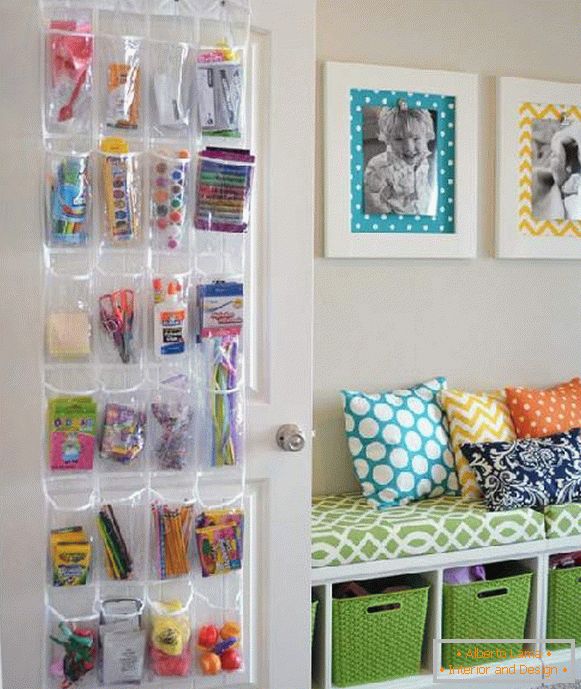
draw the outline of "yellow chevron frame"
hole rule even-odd
[[[537,220],[532,213],[532,122],[536,119],[551,119],[560,120],[564,114],[569,119],[581,121],[581,107],[551,104],[542,105],[524,101],[519,108],[519,185],[519,204],[518,208],[519,218],[519,228],[524,234],[535,237],[546,236],[565,237],[563,236],[581,237],[581,221],[569,220]]]

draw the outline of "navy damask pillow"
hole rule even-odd
[[[489,510],[494,511],[510,510],[522,507],[543,507],[547,505],[581,501],[581,429],[577,428],[571,431],[540,438],[520,439],[513,442],[496,442],[461,445],[461,451],[475,472]]]

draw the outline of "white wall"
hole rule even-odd
[[[42,342],[40,285],[42,276],[40,258],[39,199],[41,148],[39,85],[39,25],[36,12],[37,0],[0,0],[0,200],[1,236],[0,251],[0,612],[3,682],[4,689],[37,689],[40,675],[40,655],[43,618],[43,580],[46,549],[40,476],[40,369],[38,363],[43,346]]]
[[[320,87],[318,107],[317,256],[315,260],[315,399],[314,494],[356,489],[344,437],[338,391],[343,387],[374,391],[412,384],[437,374],[448,376],[451,385],[475,388],[519,384],[549,384],[581,372],[581,261],[501,261],[492,258],[494,233],[495,77],[500,75],[580,82],[581,48],[581,2],[574,0],[318,0],[318,62],[331,60],[474,72],[484,76],[481,102],[480,175],[478,254],[477,260],[331,260],[322,258],[322,96]]]

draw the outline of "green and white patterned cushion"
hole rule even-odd
[[[542,514],[529,508],[516,509],[509,512],[488,512],[483,501],[477,501],[455,496],[443,496],[381,511],[373,509],[359,493],[314,497],[312,512],[312,567],[336,566],[371,561],[398,558],[539,540],[544,539],[544,519]]]
[[[581,535],[581,503],[569,503],[561,505],[549,505],[544,509],[546,538],[553,539]]]

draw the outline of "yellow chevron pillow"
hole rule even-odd
[[[507,404],[504,391],[494,391],[486,393],[470,393],[455,389],[440,391],[440,400],[449,421],[449,429],[462,496],[476,499],[483,496],[474,473],[460,449],[461,444],[502,441],[511,441],[516,439],[516,434]]]

